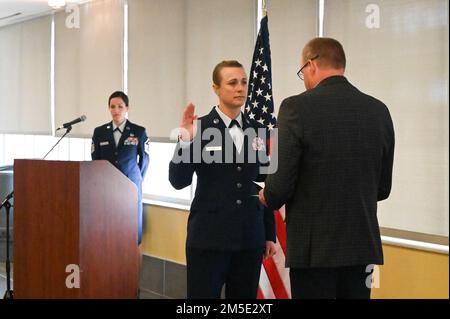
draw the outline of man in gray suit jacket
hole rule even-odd
[[[343,76],[346,63],[344,50],[338,41],[328,38],[316,38],[307,43],[302,52],[302,66],[298,73],[308,91],[288,98],[282,102],[278,116],[279,134],[278,171],[266,179],[265,189],[260,191],[260,199],[268,208],[277,209],[286,203],[287,250],[286,267],[290,267],[292,298],[370,298],[370,272],[375,264],[383,264],[383,255],[377,215],[377,202],[385,199],[390,195],[394,149],[394,133],[393,124],[387,107],[380,101],[359,91]]]

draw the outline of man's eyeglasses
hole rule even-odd
[[[300,69],[297,73],[298,77],[303,81],[304,80],[304,76],[303,71],[306,66],[312,61],[318,58],[319,56],[320,55],[316,55],[316,56],[308,60]]]

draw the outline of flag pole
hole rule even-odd
[[[267,13],[266,0],[262,0],[262,16],[265,17],[267,16]]]

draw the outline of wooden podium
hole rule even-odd
[[[14,298],[137,298],[139,263],[139,253],[137,243],[137,188],[131,181],[107,161],[77,162],[30,160],[15,160],[14,165],[14,290]]]

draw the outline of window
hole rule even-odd
[[[191,187],[187,187],[181,190],[175,190],[170,184],[168,176],[169,168],[169,163],[173,155],[176,143],[150,143],[150,164],[143,186],[144,198],[162,200],[184,204],[189,204],[191,199]],[[195,185],[194,180],[192,185]]]

